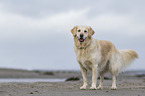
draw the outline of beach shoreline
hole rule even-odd
[[[0,78],[35,78],[33,79],[42,78],[46,79],[53,78],[62,78],[77,77],[81,79],[76,81],[52,82],[42,82],[38,81],[34,82],[12,82],[0,83],[0,96],[145,96],[145,73],[143,72],[131,72],[131,71],[123,73],[118,76],[117,77],[117,85],[118,89],[116,90],[111,90],[111,84],[112,80],[110,79],[108,79],[104,80],[104,86],[102,90],[89,90],[89,88],[91,84],[91,75],[88,76],[88,85],[87,90],[80,90],[79,88],[82,84],[81,74],[80,71],[50,71],[44,72],[36,70],[35,71],[19,70],[7,69],[4,69],[0,70]],[[105,75],[109,78],[110,78],[110,75]]]

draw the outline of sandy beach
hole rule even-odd
[[[145,72],[141,71],[140,72],[138,71],[127,72],[120,74],[117,78],[117,85],[118,89],[116,90],[111,90],[111,80],[110,75],[106,75],[106,80],[104,80],[104,86],[102,90],[89,90],[90,85],[91,83],[90,78],[91,77],[90,73],[88,77],[89,81],[89,85],[87,90],[80,90],[79,88],[82,84],[81,73],[78,71],[35,71],[20,70],[4,69],[0,69],[0,79],[5,78],[5,79],[16,78],[32,78],[36,79],[40,78],[47,79],[51,79],[55,78],[60,79],[64,78],[77,77],[81,79],[76,81],[52,82],[54,81],[50,82],[6,82],[4,83],[0,82],[0,96],[145,96]]]

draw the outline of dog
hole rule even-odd
[[[76,55],[78,63],[79,63],[83,79],[83,86],[80,87],[81,90],[86,89],[87,85],[87,73],[89,70],[92,71],[92,83],[90,88],[91,90],[102,89],[104,77],[104,74],[107,72],[111,72],[112,76],[112,85],[111,89],[114,90],[116,90],[117,89],[116,84],[116,75],[117,75],[126,67],[131,64],[134,60],[134,59],[138,58],[138,55],[134,50],[130,49],[122,50],[118,50],[114,45],[114,44],[109,41],[105,40],[97,40],[91,37],[95,33],[94,31],[91,27],[87,26],[75,26],[71,31],[72,35],[73,33],[75,45],[74,48]],[[100,76],[100,83],[98,87],[96,89],[96,83],[98,75]]]

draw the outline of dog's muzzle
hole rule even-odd
[[[86,38],[84,40],[84,35],[82,34],[80,34],[79,42],[80,40],[80,42],[84,42]]]

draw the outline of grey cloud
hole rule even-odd
[[[30,16],[31,18],[31,16],[35,18],[38,17],[42,17],[48,15],[52,15],[52,14],[64,12],[75,9],[82,9],[87,7],[89,2],[86,0],[75,0],[71,1],[67,0],[41,0],[41,3],[40,0],[29,0],[31,1],[25,0],[7,0],[9,1],[4,1],[2,2],[1,0],[1,2],[3,5],[5,11],[10,12],[17,14],[21,14],[26,16]],[[82,4],[83,3],[85,4]]]
[[[17,27],[11,29],[6,26],[4,30],[0,25],[1,29],[0,34],[5,34],[0,36],[0,46],[1,44],[0,53],[0,67],[7,67],[20,68],[45,69],[43,68],[50,69],[80,69],[76,61],[73,46],[74,46],[73,39],[72,35],[70,31],[71,30],[70,26],[74,27],[70,23],[67,28],[63,27],[63,31],[66,31],[61,33],[62,29],[53,28],[43,29],[32,29],[31,27],[27,28],[26,26],[22,26],[22,28],[17,29]],[[143,0],[138,0],[140,1],[132,0],[90,0],[34,0],[4,0],[0,2],[2,6],[2,11],[5,13],[10,13],[14,14],[23,15],[23,17],[29,17],[37,19],[47,16],[60,13],[64,13],[73,10],[78,10],[88,8],[90,8],[88,15],[87,13],[87,18],[84,18],[89,20],[98,16],[102,14],[116,14],[119,16],[125,15],[130,17],[133,22],[130,22],[139,26],[145,24],[145,5],[144,7],[145,1]],[[114,28],[114,30],[108,30],[110,29],[104,31],[102,26],[102,30],[98,30],[96,25],[93,27],[96,32],[93,37],[99,39],[103,39],[108,40],[113,42],[118,49],[127,49],[131,48],[137,51],[139,54],[140,59],[138,59],[133,68],[142,69],[144,65],[143,65],[145,61],[143,57],[145,57],[144,53],[145,45],[144,46],[145,39],[145,35],[135,35],[131,36],[131,35],[127,33],[128,29],[126,26],[119,29]],[[57,34],[50,35],[51,32],[55,33]],[[11,36],[6,38],[2,36],[7,36]],[[93,20],[91,23],[95,24]],[[67,30],[68,28],[69,26],[70,30]],[[124,34],[120,33],[124,32]]]
[[[3,5],[3,10],[10,13],[19,14],[30,17],[35,18],[44,18],[42,17],[53,15],[57,13],[62,13],[67,12],[70,10],[78,10],[88,8],[90,8],[88,15],[88,18],[92,18],[97,16],[101,14],[111,13],[123,15],[123,14],[127,15],[131,15],[133,19],[137,20],[144,23],[145,19],[144,20],[145,15],[145,11],[144,13],[145,7],[144,8],[145,1],[143,0],[138,0],[140,1],[132,0],[120,0],[122,1],[114,0],[90,0],[92,1],[86,0],[72,0],[74,1],[66,0],[41,0],[41,3],[40,0],[4,0],[5,1],[0,1]]]

